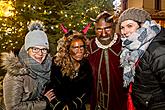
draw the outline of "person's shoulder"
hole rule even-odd
[[[95,44],[95,38],[91,38],[93,39],[90,39],[90,43],[88,44],[92,45]]]
[[[158,53],[162,53],[163,52],[164,54],[165,50],[165,47],[164,49],[165,43],[164,44],[165,40],[165,28],[161,27],[161,31],[157,34],[149,46],[147,50],[149,52],[153,54],[155,53],[155,55],[158,55]]]
[[[96,43],[95,41],[97,40],[94,38],[92,39],[91,40],[89,45],[89,49],[88,47],[90,54],[92,54],[99,50],[99,48]]]
[[[161,42],[165,42],[165,28],[161,27],[161,30],[160,31],[156,36],[152,42],[152,43],[156,42],[160,42],[161,44]],[[163,43],[163,44],[164,44],[165,43]]]
[[[11,75],[15,76],[23,74],[26,70],[20,61],[18,57],[15,53],[11,51],[12,52],[2,52],[1,55],[0,60],[1,58],[1,63],[2,69],[7,70],[7,73]],[[21,71],[23,72],[20,72]]]

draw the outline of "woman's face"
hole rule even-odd
[[[35,47],[31,47],[28,49],[28,53],[30,57],[31,57],[39,63],[41,64],[43,62],[47,55],[48,51],[48,49],[47,49],[43,46],[33,46]]]
[[[126,20],[122,22],[121,21],[120,29],[121,33],[123,36],[124,37],[128,37],[138,29],[139,27],[138,23],[132,20]]]
[[[74,60],[78,61],[82,60],[82,59],[84,56],[85,51],[85,47],[84,43],[81,39],[77,39],[72,41],[71,40],[71,44],[69,50],[71,58],[75,59]]]

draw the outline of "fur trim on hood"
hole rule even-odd
[[[7,53],[8,52],[5,52],[1,53],[1,62],[2,60],[1,66],[3,66],[3,69],[7,70],[7,73],[14,76],[28,74],[27,70],[26,69],[21,63],[19,60],[18,56],[16,56],[13,52]]]

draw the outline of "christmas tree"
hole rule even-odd
[[[18,0],[16,1],[5,2],[6,6],[11,7],[12,7],[12,10],[7,10],[10,11],[11,15],[5,16],[1,14],[0,23],[0,41],[1,45],[0,48],[0,52],[12,50],[14,49],[21,48],[21,47],[23,43],[24,37],[28,31],[27,26],[28,23],[32,20],[39,20],[44,23],[46,31],[48,35],[50,43],[50,47],[52,47],[51,53],[54,54],[56,51],[56,41],[63,35],[60,30],[59,24],[62,23],[67,27],[70,29],[74,29],[79,31],[82,30],[83,26],[87,25],[88,22],[90,22],[90,18],[95,18],[97,14],[104,10],[107,10],[112,12],[113,10],[112,0],[78,0],[80,1],[74,0],[70,1],[66,2],[67,1],[47,0],[27,0],[21,1]]]

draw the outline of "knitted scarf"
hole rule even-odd
[[[29,72],[29,75],[33,77],[37,82],[37,91],[34,91],[33,96],[33,97],[37,97],[40,96],[43,91],[45,87],[45,84],[49,81],[50,77],[51,63],[52,63],[51,58],[48,54],[48,56],[46,58],[43,62],[44,63],[40,64],[37,62],[27,54],[27,52],[24,47],[25,46],[23,46],[19,53],[19,56],[20,60],[22,63],[26,68]]]
[[[123,75],[124,85],[122,86],[126,87],[128,86],[130,82],[134,82],[135,70],[135,66],[138,60],[139,59],[141,58],[151,42],[160,31],[161,29],[160,25],[158,25],[155,21],[151,20],[153,21],[145,21],[141,28],[137,29],[137,31],[131,34],[129,37],[125,38],[123,37],[121,38],[123,42],[122,43],[122,52],[120,56],[120,58],[121,68],[122,66],[124,70]]]

